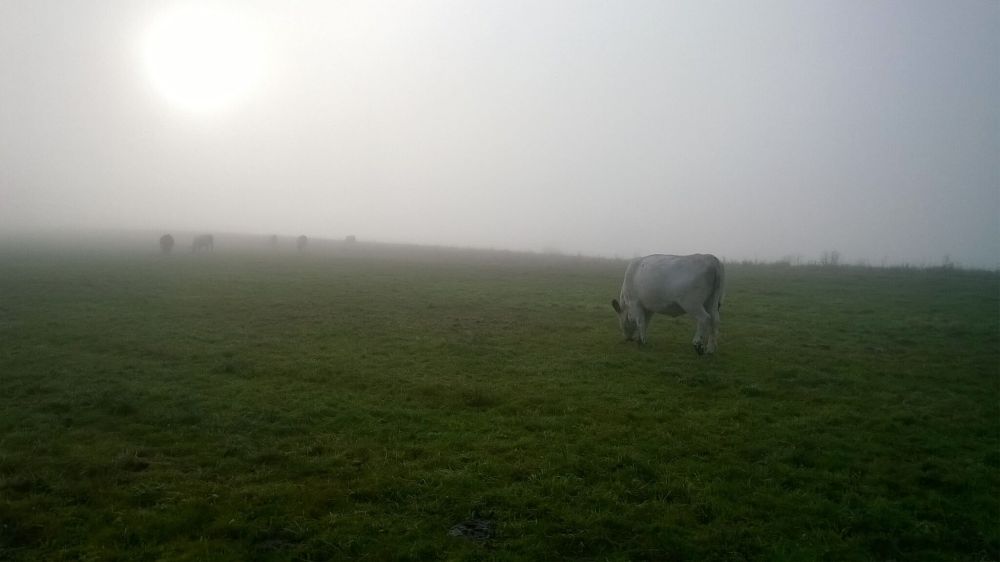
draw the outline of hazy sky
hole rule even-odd
[[[709,252],[729,258],[818,257],[823,250],[838,250],[846,261],[939,263],[945,254],[964,265],[1000,266],[1000,1],[602,1],[364,1],[200,2],[212,10],[210,38],[180,28],[185,40],[160,40],[161,62],[150,62],[151,40],[189,4],[165,2],[0,0],[0,228],[114,227],[286,234],[519,249],[551,248],[598,255]],[[212,83],[239,91],[209,108],[186,105],[168,90]],[[204,63],[194,79],[182,73]]]

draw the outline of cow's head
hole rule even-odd
[[[627,310],[621,306],[617,299],[612,299],[611,303],[613,308],[617,314],[622,331],[626,341],[630,341],[634,339],[635,334],[637,327],[637,322],[631,316]]]

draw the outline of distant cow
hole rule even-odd
[[[171,253],[175,243],[175,241],[171,234],[166,234],[161,236],[159,240],[159,245],[162,253],[166,255]]]
[[[655,254],[632,260],[627,267],[620,295],[620,300],[612,299],[612,305],[618,316],[622,331],[627,340],[637,339],[640,345],[647,342],[647,331],[652,315],[658,313],[676,317],[686,313],[694,317],[697,323],[697,329],[693,342],[695,351],[699,354],[716,352],[720,320],[720,310],[724,294],[724,266],[715,256],[708,254],[680,256]]]
[[[194,237],[192,245],[192,251],[196,252],[204,250],[214,251],[214,237],[210,234],[205,234]]]
[[[276,235],[271,235],[269,238],[269,242],[272,248],[273,247],[277,247],[278,241],[278,236]]]
[[[305,249],[308,243],[308,238],[304,235],[300,235],[297,239],[296,243],[298,251],[301,251]]]
[[[355,235],[349,235],[345,237],[345,242],[350,243],[355,243],[357,240]]]

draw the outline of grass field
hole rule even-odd
[[[151,249],[63,252],[12,245],[0,251],[0,560],[963,560],[1000,560],[1000,277],[984,272],[730,265],[719,355],[699,358],[691,349],[692,320],[655,317],[648,348],[623,343],[609,300],[618,292],[625,262],[503,253],[312,243],[308,253],[229,250],[221,239],[214,254],[159,256]],[[493,535],[482,541],[448,534],[453,525],[472,519],[489,521]]]

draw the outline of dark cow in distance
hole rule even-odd
[[[159,240],[159,244],[161,251],[164,255],[170,254],[175,244],[174,238],[170,234],[166,234],[161,236]]]
[[[308,244],[308,239],[304,234],[298,237],[296,242],[297,248],[300,251],[304,250]]]
[[[205,234],[194,237],[192,245],[192,251],[197,252],[203,250],[214,251],[214,237],[210,234]]]

